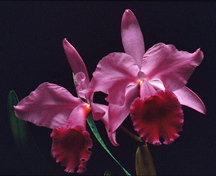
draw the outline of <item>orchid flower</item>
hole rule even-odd
[[[144,141],[155,144],[160,144],[158,139],[162,135],[165,139],[164,143],[169,144],[178,136],[177,132],[180,131],[183,121],[183,116],[180,105],[184,105],[204,114],[206,110],[203,102],[195,93],[185,86],[194,69],[200,64],[203,59],[203,53],[199,48],[193,53],[189,53],[185,51],[178,51],[173,45],[169,44],[159,43],[153,46],[145,52],[145,49],[143,37],[140,27],[136,18],[131,10],[127,9],[123,15],[121,25],[121,37],[125,53],[121,52],[117,52],[111,53],[106,56],[99,62],[91,80],[90,86],[95,92],[99,91],[109,95],[106,98],[109,104],[109,113],[110,131],[113,132],[119,127],[128,115],[131,107],[131,112],[133,124],[136,131],[140,134]],[[160,122],[166,121],[170,119],[170,122],[160,124]],[[139,95],[141,99],[134,101]],[[152,124],[148,127],[148,119]],[[173,118],[178,120],[171,122]],[[172,134],[164,134],[170,132],[171,130]],[[146,120],[141,119],[145,116]]]
[[[78,167],[77,173],[83,173],[86,169],[86,163],[89,159],[91,154],[90,148],[91,149],[93,145],[88,131],[86,131],[86,119],[88,114],[92,111],[93,119],[96,120],[102,120],[104,123],[110,140],[114,145],[118,145],[115,140],[115,134],[108,131],[109,127],[108,120],[108,106],[93,103],[93,91],[88,89],[89,79],[88,73],[85,64],[77,51],[65,38],[63,41],[63,45],[66,55],[75,77],[75,85],[77,93],[79,97],[75,97],[66,89],[58,85],[46,82],[38,86],[35,91],[31,92],[31,94],[20,101],[17,106],[14,106],[16,117],[29,122],[33,123],[38,126],[42,126],[53,129],[51,134],[52,142],[51,152],[52,156],[56,158],[56,163],[61,162],[61,165],[66,167],[65,172],[73,173],[75,168]]]

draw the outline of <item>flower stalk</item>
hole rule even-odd
[[[132,133],[122,125],[120,125],[120,129],[123,131],[129,136],[133,139],[137,141],[137,142],[144,143],[146,143],[141,139],[142,138]]]

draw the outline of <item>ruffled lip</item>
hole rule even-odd
[[[140,98],[136,98],[131,105],[130,109],[130,113],[134,128],[142,139],[146,142],[156,145],[161,145],[159,138],[163,137],[165,141],[162,143],[167,144],[171,144],[175,139],[179,137],[178,132],[182,131],[182,127],[184,120],[183,114],[180,103],[175,95],[170,91],[166,90],[164,91],[160,90],[151,96],[145,99],[144,100]]]
[[[56,158],[56,163],[61,162],[61,165],[66,167],[65,172],[72,173],[74,173],[76,168],[78,168],[77,173],[82,173],[86,171],[86,163],[90,158],[91,153],[93,153],[89,150],[91,149],[93,145],[89,132],[87,132],[84,128],[80,126],[76,126],[72,128],[70,126],[66,127],[62,127],[53,129],[53,130],[50,136],[51,136],[53,141],[51,149],[51,153],[54,158]]]

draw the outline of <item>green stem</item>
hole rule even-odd
[[[145,143],[140,137],[132,133],[128,130],[122,125],[120,125],[120,129],[122,130],[129,136],[135,140],[142,143]]]

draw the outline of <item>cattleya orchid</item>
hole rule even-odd
[[[159,43],[153,46],[145,52],[144,39],[140,27],[136,18],[132,11],[128,9],[123,14],[121,25],[121,37],[125,53],[121,52],[117,52],[111,53],[106,56],[99,62],[91,80],[90,86],[95,92],[99,91],[109,95],[105,98],[109,103],[109,114],[110,132],[115,132],[130,112],[134,128],[143,140],[143,141],[157,145],[162,143],[158,140],[161,136],[165,139],[164,144],[170,144],[179,136],[178,132],[182,130],[183,118],[183,114],[181,109],[181,105],[187,106],[199,112],[204,114],[206,110],[202,101],[195,93],[185,86],[194,69],[203,61],[203,53],[199,48],[193,53],[189,53],[185,51],[178,51],[173,45],[169,44]]]
[[[35,91],[31,92],[31,94],[20,101],[17,106],[14,106],[16,117],[29,122],[33,123],[38,126],[43,126],[52,129],[51,137],[52,139],[52,143],[51,152],[52,156],[56,158],[56,163],[61,162],[61,165],[66,167],[65,171],[68,172],[73,173],[76,167],[78,167],[77,173],[83,173],[86,169],[86,163],[89,159],[91,154],[90,148],[91,149],[93,145],[88,131],[86,131],[86,120],[87,116],[91,111],[94,120],[102,120],[104,123],[110,140],[114,145],[118,145],[115,140],[115,132],[109,132],[108,113],[108,107],[104,105],[93,103],[93,90],[88,89],[89,81],[89,76],[85,64],[77,51],[65,38],[63,41],[63,45],[67,58],[75,76],[75,85],[77,93],[79,97],[75,97],[66,89],[58,85],[46,82],[38,86]]]
[[[163,144],[171,144],[175,139],[179,137],[179,133],[182,129],[184,118],[181,105],[187,106],[203,114],[206,112],[205,106],[201,99],[191,90],[186,85],[188,80],[194,70],[203,60],[203,53],[199,48],[193,53],[177,50],[174,45],[161,43],[156,44],[145,52],[145,48],[143,36],[138,22],[135,16],[131,10],[126,9],[123,15],[121,23],[121,35],[123,47],[125,52],[113,52],[104,57],[98,64],[91,81],[90,80],[86,67],[81,57],[74,47],[65,39],[63,41],[63,47],[67,58],[73,72],[75,86],[78,97],[74,97],[69,91],[58,85],[47,82],[41,84],[26,97],[17,104],[18,100],[14,93],[9,94],[9,104],[12,110],[14,104],[14,113],[10,113],[12,120],[17,120],[16,117],[34,124],[52,129],[51,137],[52,139],[51,154],[61,165],[66,167],[65,172],[74,173],[77,167],[77,173],[82,173],[86,171],[86,162],[90,159],[93,143],[89,133],[86,128],[86,119],[95,136],[101,145],[122,169],[128,175],[130,175],[118,161],[114,157],[110,152],[101,138],[93,121],[101,120],[105,126],[109,140],[115,146],[119,145],[116,140],[116,131],[119,127],[131,137],[140,143],[135,154],[135,169],[137,175],[156,175],[154,164],[146,143],[150,143],[156,145],[162,145],[161,136],[164,139]],[[100,91],[108,95],[106,98],[108,105],[104,105],[93,102],[93,94]],[[121,125],[129,114],[133,123],[134,130],[140,135],[138,136],[130,132]],[[109,175],[109,169],[104,173]],[[89,117],[87,116],[92,114],[93,119]]]

